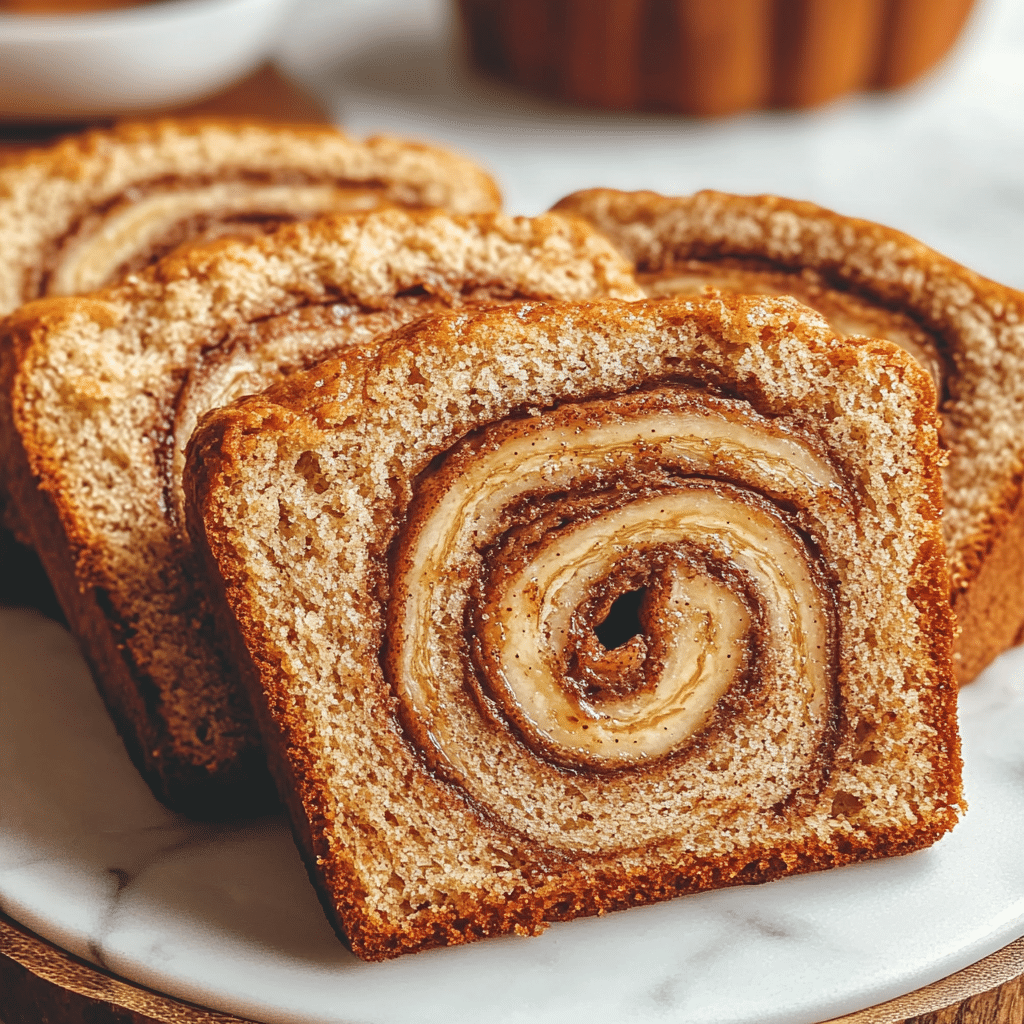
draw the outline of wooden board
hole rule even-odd
[[[187,117],[198,116],[256,117],[276,122],[293,123],[329,123],[327,112],[307,93],[286,77],[272,64],[265,64],[238,83],[215,95],[184,107],[131,115],[131,119],[165,116]],[[0,153],[16,151],[29,146],[44,144],[63,135],[89,127],[109,126],[113,121],[83,123],[27,123],[12,121],[4,123],[0,117]]]

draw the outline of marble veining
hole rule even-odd
[[[4,912],[64,947],[120,975],[179,997],[272,1024],[422,1024],[487,1020],[555,1024],[571,1018],[602,1024],[663,1020],[702,1024],[809,1024],[901,994],[963,968],[1024,933],[1024,792],[1018,782],[1024,770],[1024,648],[1009,653],[961,696],[969,811],[959,827],[935,847],[907,857],[706,894],[554,927],[537,939],[502,938],[459,948],[436,950],[384,964],[363,964],[345,950],[326,922],[282,818],[220,825],[191,822],[160,807],[131,767],[70,637],[60,627],[29,611],[0,611],[0,876],[0,905]]]
[[[95,932],[91,934],[88,941],[89,959],[110,970],[114,969],[105,952],[108,935],[117,931],[121,908],[133,898],[133,889],[147,885],[147,873],[151,868],[162,864],[183,852],[195,850],[206,844],[221,844],[234,834],[245,833],[249,830],[247,826],[230,825],[213,825],[191,821],[176,815],[171,815],[177,820],[166,826],[151,826],[141,831],[139,848],[134,849],[126,843],[124,863],[132,864],[129,868],[118,866],[107,867],[108,884],[113,883],[106,906]],[[149,847],[149,839],[162,840],[159,845]]]

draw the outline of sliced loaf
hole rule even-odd
[[[196,421],[207,408],[255,391],[339,348],[371,346],[375,337],[430,310],[517,299],[575,299],[597,295],[639,296],[628,267],[596,232],[553,215],[531,220],[488,215],[468,217],[393,209],[357,216],[341,216],[290,226],[255,242],[220,241],[168,258],[118,287],[84,298],[51,298],[29,303],[7,320],[1,350],[4,468],[21,513],[134,760],[164,802],[196,817],[240,814],[263,808],[271,791],[254,725],[221,647],[179,512],[181,454]]]

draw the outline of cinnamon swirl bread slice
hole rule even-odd
[[[191,439],[185,479],[190,533],[203,548],[297,835],[331,921],[358,955],[371,960],[503,933],[533,934],[553,921],[917,849],[951,829],[962,806],[946,563],[939,521],[941,497],[933,386],[921,367],[888,342],[844,343],[814,314],[792,299],[731,299],[555,305],[445,315],[400,329],[372,358],[343,355],[209,416]]]
[[[938,387],[943,442],[950,455],[944,475],[946,509],[944,527],[953,582],[952,599],[960,629],[953,654],[960,683],[969,682],[998,654],[1015,643],[1024,623],[1024,385],[1024,294],[983,278],[899,232],[867,221],[844,217],[808,203],[768,196],[742,197],[709,191],[672,199],[648,192],[627,193],[597,189],[569,195],[555,209],[588,219],[634,263],[645,290],[652,296],[701,294],[708,287],[724,292],[790,294],[820,311],[841,334],[885,337],[906,349],[930,371]]]
[[[86,132],[44,149],[26,151],[0,166],[0,237],[5,257],[0,268],[0,314],[40,296],[83,294],[110,285],[187,241],[226,235],[251,238],[286,222],[334,212],[365,211],[387,205],[443,208],[455,213],[484,213],[497,211],[501,200],[492,178],[467,160],[434,147],[383,136],[357,142],[334,128],[314,125],[291,126],[230,119],[166,119]]]
[[[241,120],[167,119],[87,132],[46,148],[24,152],[0,166],[0,315],[39,296],[83,294],[114,283],[183,244],[216,237],[254,238],[286,222],[332,212],[364,211],[387,205],[442,208],[459,213],[494,212],[501,199],[491,178],[467,160],[433,147],[383,136],[358,142],[325,125],[289,126]],[[27,544],[30,532],[7,505],[5,482],[0,478],[0,518]],[[20,600],[21,592],[12,580],[6,590],[0,583],[0,600]],[[8,537],[0,536],[0,550],[18,559]]]
[[[486,215],[467,217],[393,209],[287,226],[257,242],[215,242],[169,258],[117,287],[86,298],[42,299],[24,306],[7,321],[1,362],[6,468],[21,513],[135,763],[164,802],[196,817],[259,810],[273,790],[264,768],[256,728],[220,645],[180,515],[180,458],[194,425],[207,409],[265,386],[337,349],[370,345],[376,337],[431,310],[519,299],[566,299],[607,295],[636,298],[640,294],[624,261],[592,230],[552,215],[532,220]]]

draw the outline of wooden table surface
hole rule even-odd
[[[154,112],[148,115],[131,115],[132,120],[147,116],[199,116],[256,117],[277,122],[296,123],[307,122],[328,123],[330,119],[322,108],[313,98],[284,76],[271,63],[261,67],[241,81],[217,94],[184,107]],[[86,127],[109,125],[112,121],[84,124],[39,124],[16,121],[5,121],[0,117],[0,158],[6,153],[16,152],[29,146],[43,144],[55,138]]]
[[[196,1007],[126,982],[61,950],[0,913],[0,1024],[250,1024],[241,1018]],[[889,1003],[831,1021],[826,1024],[1022,1024],[1024,1020],[1024,938],[977,965],[950,978]],[[324,123],[328,118],[316,102],[268,64],[232,88],[187,108],[164,112],[182,115],[256,116],[277,121]],[[0,123],[0,157],[84,126]],[[37,605],[52,614],[56,607],[44,583],[33,596]],[[11,571],[10,553],[5,553],[3,577],[22,577],[22,571]],[[0,603],[10,596],[2,592],[4,580],[0,578]],[[32,572],[31,559],[23,571]]]

